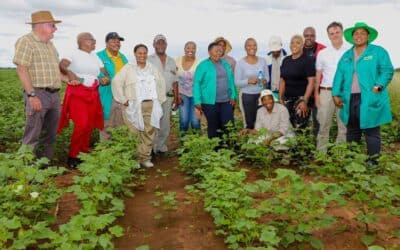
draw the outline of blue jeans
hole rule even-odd
[[[202,104],[202,109],[206,118],[207,122],[207,130],[209,138],[217,137],[221,137],[226,125],[229,121],[234,122],[233,109],[232,105],[228,102],[221,103],[215,103],[214,105],[208,104]]]
[[[197,130],[201,128],[201,124],[199,119],[196,117],[194,104],[193,97],[190,97],[182,94],[180,95],[181,97],[183,102],[179,107],[179,122],[180,130],[185,132],[188,131],[190,124],[192,129],[196,129]]]

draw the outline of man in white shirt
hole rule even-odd
[[[332,122],[333,114],[336,113],[336,117],[338,128],[338,132],[336,142],[346,142],[346,128],[339,117],[339,109],[335,107],[331,93],[333,81],[337,67],[338,62],[344,53],[349,47],[343,43],[343,27],[341,23],[337,22],[333,22],[327,26],[327,30],[328,36],[331,42],[331,46],[321,50],[316,60],[316,82],[314,92],[315,101],[318,109],[318,113],[317,118],[320,125],[319,131],[317,137],[317,150],[326,150],[326,146],[329,140],[329,133]]]
[[[79,34],[77,38],[78,48],[69,54],[63,57],[59,65],[61,71],[68,79],[68,85],[65,92],[62,108],[58,131],[59,133],[65,127],[69,125],[69,118],[74,122],[74,129],[71,138],[70,148],[68,156],[68,166],[75,169],[80,163],[78,156],[81,152],[87,153],[89,149],[91,135],[94,128],[103,129],[103,112],[101,106],[98,90],[99,84],[108,84],[109,80],[108,76],[98,79],[99,72],[105,72],[103,63],[94,52],[96,41],[90,33],[85,32]]]

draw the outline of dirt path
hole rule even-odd
[[[223,241],[223,238],[215,235],[215,227],[209,214],[204,211],[202,201],[188,203],[191,197],[184,189],[186,185],[191,184],[184,174],[180,172],[175,168],[178,164],[178,157],[157,157],[154,159],[155,167],[146,171],[147,179],[143,187],[134,191],[135,196],[125,201],[126,208],[125,215],[118,220],[118,224],[122,226],[125,230],[125,235],[115,241],[116,249],[127,249],[131,250],[143,245],[147,245],[152,249],[162,249],[167,250],[186,249],[190,250],[211,249],[216,250],[223,249],[227,249]],[[160,206],[156,207],[152,204],[163,199],[155,194],[157,191],[166,193],[171,192],[176,192],[175,199],[179,209],[167,212]],[[154,217],[159,214],[163,215],[159,220]]]

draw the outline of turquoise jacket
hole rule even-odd
[[[105,120],[108,120],[110,116],[111,108],[113,97],[111,88],[111,84],[109,84],[104,86],[102,85],[99,86],[99,92]],[[111,80],[114,78],[115,74],[115,66],[112,60],[108,56],[106,52],[106,49],[105,49],[98,52],[97,55],[103,63],[105,68],[105,69],[109,75]],[[125,65],[128,61],[127,58],[121,53],[120,53],[122,59]],[[100,73],[98,78],[104,77],[104,73]]]
[[[216,96],[216,91],[217,87],[216,85],[217,77],[217,73],[213,62],[209,58],[202,61],[197,67],[195,71],[193,83],[193,93],[194,105],[207,104],[215,104]],[[237,94],[234,82],[233,74],[230,66],[228,62],[222,59],[221,61],[227,73],[228,83],[229,97],[232,101],[237,99]]]
[[[360,128],[363,129],[376,127],[392,121],[392,118],[389,95],[387,90],[387,86],[393,77],[394,71],[390,58],[386,50],[379,46],[369,44],[360,56],[356,64],[356,71],[359,81],[361,94],[360,113]],[[344,53],[338,64],[337,70],[333,81],[332,96],[337,96],[342,100],[344,105],[340,112],[340,116],[344,124],[348,124],[350,108],[350,100],[352,85],[352,81],[354,69],[354,56],[353,47]],[[384,88],[381,92],[375,93],[372,90],[375,85],[380,85]]]

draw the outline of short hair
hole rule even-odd
[[[208,47],[208,51],[209,51],[214,48],[214,47],[219,46],[217,42],[213,42],[209,44]]]
[[[291,43],[293,40],[300,40],[303,45],[304,45],[304,37],[302,35],[296,34],[292,36],[290,40]]]
[[[84,38],[89,37],[87,36],[92,36],[91,33],[87,32],[82,32],[78,34],[77,37],[77,42],[79,46],[80,41]]]
[[[185,43],[184,47],[185,49],[188,45],[192,44],[196,49],[197,47],[197,46],[195,42],[193,41],[189,41]]]
[[[338,27],[342,30],[343,30],[343,26],[342,23],[334,21],[335,22],[333,22],[328,25],[326,31],[327,29],[327,33],[329,29],[333,27]]]
[[[137,44],[134,48],[134,50],[133,50],[135,54],[136,52],[139,48],[145,48],[147,53],[148,49],[148,47],[144,44]]]
[[[245,41],[244,46],[246,46],[249,41],[254,41],[257,45],[257,42],[254,38],[250,37],[251,38],[247,38]]]
[[[315,35],[316,31],[315,28],[311,26],[307,26],[309,27],[304,28],[303,33],[304,34],[306,30],[311,30]]]

